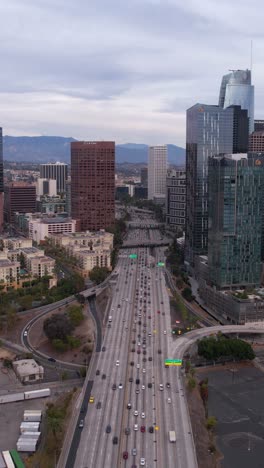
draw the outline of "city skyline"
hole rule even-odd
[[[182,5],[178,0],[161,3],[154,0],[135,1],[130,5],[111,0],[103,1],[98,5],[84,5],[79,1],[74,8],[58,0],[44,3],[40,2],[12,0],[2,7],[3,26],[1,30],[3,51],[0,83],[2,108],[0,123],[4,128],[6,135],[53,135],[72,136],[80,140],[115,140],[118,144],[132,141],[153,145],[169,143],[185,146],[185,110],[195,102],[201,101],[211,105],[217,103],[221,78],[230,68],[245,69],[250,67],[250,43],[253,39],[253,82],[256,92],[255,118],[261,118],[264,101],[261,56],[263,46],[261,17],[258,13],[260,2],[256,0],[251,3],[234,1],[231,5],[214,1]],[[236,23],[232,22],[235,13]]]

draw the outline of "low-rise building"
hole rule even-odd
[[[20,265],[21,264],[17,261],[12,261],[7,258],[3,258],[1,255],[0,260],[0,284],[8,286],[12,285],[12,283],[17,283],[19,279]]]
[[[42,366],[38,365],[34,359],[24,359],[22,360],[14,361],[13,364],[13,368],[17,376],[22,383],[28,383],[35,382],[41,380],[43,380],[44,374],[44,369]]]
[[[52,234],[64,233],[69,234],[75,232],[76,228],[76,221],[70,218],[56,217],[47,217],[47,218],[31,220],[29,222],[29,237],[39,244],[39,243],[43,242],[46,238],[50,238]]]
[[[32,239],[20,237],[15,237],[17,238],[2,238],[2,242],[4,247],[8,249],[12,249],[13,250],[17,249],[22,248],[32,247]]]

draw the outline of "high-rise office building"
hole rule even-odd
[[[166,186],[167,164],[167,145],[162,145],[158,146],[150,146],[148,152],[148,199],[154,200],[160,197],[160,196],[165,197],[166,193]]]
[[[113,223],[115,218],[115,143],[103,141],[101,142],[71,142],[71,214],[73,218],[80,221],[80,230],[97,230],[105,228]]]
[[[1,232],[3,227],[4,213],[4,186],[3,167],[3,144],[2,129],[0,126],[0,232]]]
[[[262,131],[254,131],[254,132],[250,134],[249,141],[249,151],[251,152],[264,153],[264,130]]]
[[[167,173],[166,184],[166,224],[177,232],[181,232],[185,230],[186,201],[186,171],[184,170],[169,169]]]
[[[261,270],[261,253],[262,231],[264,172],[263,159],[253,158],[247,158],[247,154],[235,155],[225,155],[225,157],[209,157],[208,187],[209,193],[208,240],[208,279],[210,284],[218,289],[253,287],[260,284]]]
[[[24,213],[32,213],[36,211],[36,186],[27,184],[22,182],[17,182],[15,183],[11,183],[4,187],[4,213],[5,221],[10,224],[13,224],[15,220],[15,212]]]
[[[196,255],[202,255],[207,253],[208,241],[208,157],[224,153],[232,153],[233,147],[233,130],[234,110],[231,108],[224,109],[218,106],[197,104],[187,110],[186,162],[186,218],[185,241],[185,254],[186,260],[192,267],[194,264],[194,259]]]
[[[254,123],[254,131],[264,131],[264,120],[257,119],[259,120],[255,120]]]
[[[148,169],[147,167],[143,167],[142,169],[141,167],[141,184],[143,187],[147,187],[148,185]]]
[[[43,179],[39,178],[37,181],[36,194],[37,192],[37,200],[40,200],[40,197],[44,195],[50,196],[50,197],[54,196],[53,197],[57,196],[57,185],[56,180],[52,179]]]
[[[248,111],[249,123],[249,133],[252,133],[254,130],[254,87],[251,83],[251,71],[247,69],[248,70],[234,70],[230,73],[223,76],[220,89],[219,100],[219,106],[225,108],[230,106],[235,105],[241,106],[241,108]]]
[[[71,181],[69,178],[66,182],[66,206],[65,208],[67,213],[70,218],[71,216]]]
[[[55,179],[57,183],[57,192],[60,193],[65,193],[66,189],[66,181],[68,177],[68,165],[64,163],[57,162],[55,163],[40,164],[40,178],[45,179]]]

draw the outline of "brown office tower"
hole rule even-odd
[[[36,187],[22,182],[21,183],[17,182],[18,183],[12,183],[4,187],[4,217],[6,222],[13,225],[15,218],[15,212],[24,213],[31,213],[36,211]]]
[[[103,229],[110,225],[114,222],[115,214],[115,142],[71,142],[71,215],[73,219],[79,220],[81,230],[96,230]]]
[[[254,132],[250,134],[249,141],[249,151],[251,152],[264,153],[264,130],[262,131],[254,131]]]

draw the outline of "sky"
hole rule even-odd
[[[253,40],[253,83],[255,87],[255,118],[264,118],[264,67],[263,54],[264,46],[263,19],[264,7],[261,0],[116,0],[7,0],[0,3],[1,26],[0,31],[1,50],[0,97],[0,125],[5,135],[23,136],[56,135],[88,140],[113,140],[119,143],[174,144],[185,147],[185,110],[196,103],[217,104],[221,77],[231,69],[250,68],[250,48]]]

